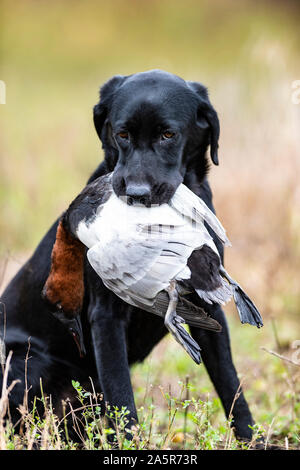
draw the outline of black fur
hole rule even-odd
[[[137,417],[130,377],[129,365],[144,359],[167,332],[162,319],[127,305],[106,289],[92,268],[86,262],[85,271],[85,295],[82,318],[87,355],[81,360],[73,341],[59,321],[54,318],[41,298],[41,293],[50,269],[50,258],[57,227],[57,221],[47,233],[28,262],[23,266],[8,286],[2,296],[0,310],[5,305],[7,316],[7,329],[6,342],[7,350],[14,349],[10,379],[22,378],[24,361],[27,349],[27,336],[34,338],[34,345],[30,353],[32,366],[29,370],[30,398],[39,393],[38,377],[42,377],[45,392],[52,394],[54,405],[59,408],[59,403],[72,379],[85,383],[91,377],[98,388],[103,391],[104,397],[111,405],[126,406],[130,411],[130,419],[133,424]],[[141,182],[150,188],[150,201],[160,203],[166,201],[173,193],[181,180],[213,209],[211,192],[206,176],[208,165],[206,154],[209,145],[213,163],[218,164],[219,122],[215,111],[209,101],[206,89],[200,84],[188,82],[162,71],[153,71],[125,77],[116,76],[105,84],[101,91],[101,99],[94,109],[94,123],[105,152],[105,160],[96,170],[89,181],[114,169],[114,189],[119,194],[125,194],[128,183],[139,186]],[[191,328],[191,333],[201,347],[203,360],[212,381],[221,399],[228,417],[239,385],[239,381],[232,361],[228,330],[224,314],[221,308],[215,305],[205,305],[205,309],[222,325],[222,333],[217,333]],[[249,427],[253,422],[245,397],[241,393],[233,408],[234,425],[237,435],[243,438],[251,438],[252,433]],[[10,401],[14,419],[18,417],[17,407],[23,400],[23,386],[19,385],[11,392]],[[129,133],[129,142],[120,142],[121,137],[115,135],[125,126]],[[159,141],[166,127],[176,135],[169,141]],[[201,300],[196,296],[192,300],[200,306]],[[222,257],[223,253],[219,241],[215,240]],[[22,333],[15,334],[15,329]]]

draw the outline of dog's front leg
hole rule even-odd
[[[232,419],[231,423],[235,430],[236,437],[245,440],[251,440],[252,436],[252,427],[254,422],[247,403],[244,397],[231,354],[229,333],[225,316],[220,306],[212,305],[206,305],[205,310],[222,325],[222,333],[211,332],[195,328],[191,328],[192,337],[197,341],[201,348],[201,354],[203,361],[217,392],[221,400],[227,417]]]
[[[126,416],[127,424],[126,429],[132,428],[137,422],[137,416],[130,376],[130,372],[128,363],[126,337],[127,324],[126,313],[123,317],[113,312],[113,305],[104,304],[99,300],[90,308],[89,317],[93,347],[98,376],[105,402],[110,406],[110,414],[116,418],[111,420],[117,422],[119,412],[120,412],[124,406],[129,413]],[[129,439],[133,436],[128,431],[125,436]]]

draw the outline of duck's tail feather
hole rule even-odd
[[[251,325],[256,326],[259,328],[263,326],[263,321],[261,316],[257,308],[248,296],[243,290],[239,284],[231,278],[223,267],[220,270],[221,275],[226,279],[232,287],[234,300],[240,319],[241,323],[247,323]]]

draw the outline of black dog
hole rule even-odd
[[[94,383],[103,393],[106,401],[118,407],[126,406],[130,412],[130,423],[136,422],[137,416],[130,378],[129,365],[144,359],[167,332],[162,319],[127,305],[105,288],[98,276],[86,262],[84,270],[84,299],[82,309],[83,332],[87,351],[85,358],[80,358],[71,336],[67,334],[63,325],[51,315],[41,295],[50,270],[51,254],[56,237],[57,221],[43,239],[30,259],[12,280],[2,296],[2,313],[7,312],[6,347],[14,351],[8,380],[21,379],[12,391],[10,399],[11,415],[16,422],[19,418],[18,405],[23,402],[24,388],[24,358],[28,349],[27,338],[31,337],[30,359],[28,365],[29,402],[34,396],[39,394],[39,378],[42,378],[44,390],[51,395],[57,409],[62,398],[69,394],[71,379],[77,380],[84,385],[92,378]],[[127,76],[116,76],[106,83],[101,90],[101,99],[94,109],[94,123],[104,148],[105,158],[88,181],[114,170],[113,188],[117,195],[127,195],[129,203],[137,200],[145,205],[167,203],[181,181],[202,198],[213,211],[212,196],[206,176],[208,169],[207,149],[210,145],[211,160],[218,165],[218,153],[219,123],[217,115],[209,100],[206,88],[198,83],[184,81],[178,77],[162,71],[153,71]],[[191,333],[202,349],[202,358],[212,381],[222,401],[226,416],[233,410],[233,423],[237,437],[251,439],[253,420],[242,392],[234,402],[239,386],[239,381],[232,361],[228,331],[223,311],[219,306],[203,304],[207,312],[223,326],[221,334],[192,328]],[[223,255],[219,242],[215,240],[221,255]],[[192,298],[193,302],[200,304],[199,298]]]

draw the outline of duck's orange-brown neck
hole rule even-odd
[[[51,269],[44,288],[43,293],[49,302],[54,305],[59,304],[66,315],[72,317],[79,313],[82,307],[84,292],[84,260],[85,246],[78,240],[73,237],[65,228],[62,221],[60,221],[57,229],[56,240],[52,250],[51,261]]]

